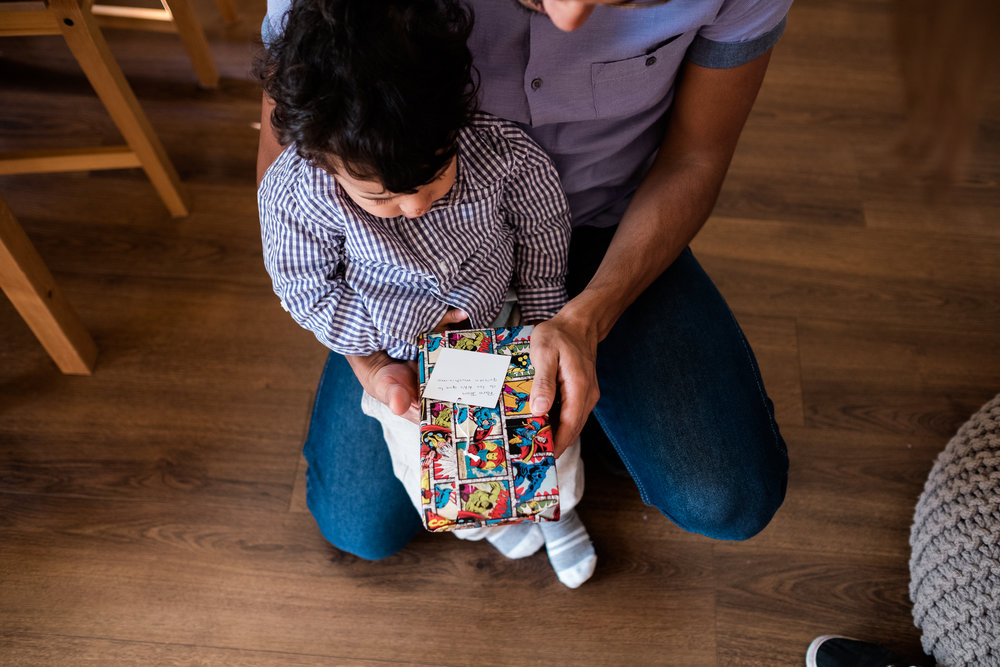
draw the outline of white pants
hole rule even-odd
[[[421,513],[420,460],[420,434],[418,425],[392,413],[388,407],[364,391],[361,404],[362,411],[380,422],[392,461],[393,472],[402,483],[417,511]],[[561,511],[565,513],[577,505],[582,496],[584,487],[584,474],[580,451],[579,437],[557,460],[556,466]],[[485,538],[493,531],[502,530],[505,526],[455,530],[454,534],[462,539],[477,540]]]

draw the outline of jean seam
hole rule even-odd
[[[731,320],[735,326],[740,338],[749,366],[753,373],[754,379],[765,414],[769,414],[767,403],[767,396],[763,386],[763,382],[758,365],[755,360],[746,337],[735,316],[730,309],[729,313]],[[776,429],[776,420],[771,413],[768,418],[770,429],[772,433],[773,439],[772,445],[777,452],[781,451],[778,445],[780,438]]]
[[[594,409],[594,413],[602,430],[608,438],[622,462],[623,462],[637,488],[644,503],[648,506],[652,506],[647,493],[641,481],[637,476],[631,464],[623,454],[621,449],[614,434],[610,432],[605,426],[598,410]]]
[[[315,506],[316,484],[313,480],[314,468],[310,456],[306,455],[306,449],[312,451],[314,448],[312,435],[313,429],[320,411],[318,398],[322,393],[322,388],[327,379],[329,368],[329,355],[324,363],[313,401],[309,424],[302,450],[307,465],[306,474],[306,504],[321,534],[330,543],[335,544],[327,535],[323,523],[319,519],[320,514]]]
[[[319,410],[319,403],[316,399],[322,393],[321,390],[326,380],[329,367],[329,358],[323,362],[324,364],[320,379],[313,397],[313,404],[310,416],[309,426],[303,447],[303,453],[311,441],[312,430],[312,426],[318,416]],[[310,463],[307,456],[307,468]]]
[[[642,500],[646,506],[655,508],[668,519],[683,530],[690,532],[698,532],[688,527],[684,522],[680,521],[665,509],[651,502],[641,482],[636,475],[633,468],[621,452],[614,436],[605,429],[605,433],[611,442],[623,463],[624,463],[639,491]],[[599,424],[601,423],[601,416],[595,411]],[[601,424],[602,431],[604,429],[603,423]]]
[[[752,374],[764,412],[768,414],[766,395],[763,386],[762,376],[750,350],[748,341],[731,309],[727,309],[731,321],[735,327]],[[632,465],[623,453],[614,433],[606,429],[599,410],[595,409],[594,413],[601,427],[624,464],[637,488],[644,503],[648,506],[655,506],[650,501],[648,494],[640,479],[636,474]],[[781,450],[778,444],[780,440],[776,428],[776,420],[770,415],[768,421],[772,436],[772,447],[781,454]],[[684,527],[661,508],[656,508],[678,525]]]

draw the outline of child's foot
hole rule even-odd
[[[541,529],[550,561],[560,581],[569,588],[576,588],[589,579],[595,570],[597,557],[588,533],[578,515],[572,510],[562,515],[558,522],[545,522],[537,524]]]
[[[529,556],[537,552],[544,543],[545,539],[537,523],[521,523],[497,528],[497,531],[486,538],[501,554],[510,559],[517,559]]]

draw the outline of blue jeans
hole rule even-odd
[[[598,349],[597,373],[602,397],[593,412],[639,488],[642,499],[685,530],[718,539],[741,540],[752,537],[766,526],[784,499],[789,461],[753,353],[723,298],[688,249],[627,310]],[[387,557],[404,547],[421,528],[420,519],[393,472],[378,422],[360,413],[361,387],[343,357],[330,354],[320,381],[304,453],[308,463],[307,502],[325,538],[338,548],[371,560]],[[594,273],[615,230],[584,227],[574,230],[570,256],[569,293],[579,292]]]

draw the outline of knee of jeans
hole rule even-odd
[[[412,536],[408,535],[404,538],[384,532],[371,530],[363,533],[356,530],[350,531],[339,530],[330,522],[324,522],[317,516],[317,523],[324,538],[337,549],[370,561],[382,560],[400,551],[410,540]]]
[[[653,505],[678,525],[686,530],[716,539],[740,541],[749,539],[761,532],[770,522],[784,498],[784,479],[777,485],[762,481],[758,486],[734,483],[729,479],[690,479],[679,489],[676,482],[668,498],[654,499]]]
[[[365,522],[355,516],[339,517],[335,516],[329,505],[316,499],[316,495],[307,494],[307,504],[324,538],[337,549],[371,561],[381,560],[393,555],[405,547],[417,532],[401,520],[394,525],[388,527],[375,522]]]

